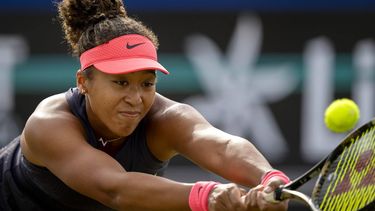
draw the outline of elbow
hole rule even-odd
[[[113,194],[113,193],[109,195],[104,199],[103,204],[104,204],[109,207],[115,210],[129,210],[131,206],[131,203],[128,201],[127,201],[125,197],[124,197],[120,194]]]
[[[129,191],[125,191],[129,188],[123,186],[125,185],[121,182],[114,178],[110,181],[105,181],[101,184],[97,184],[98,186],[99,194],[95,197],[97,201],[98,201],[106,206],[111,208],[115,210],[132,210],[131,208],[133,204],[135,203],[131,201],[131,197],[126,195]],[[124,180],[124,174],[120,177],[123,182]]]

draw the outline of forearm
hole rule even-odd
[[[129,172],[118,179],[118,184],[114,187],[110,203],[110,207],[111,207],[117,210],[189,210],[188,199],[192,184],[178,183],[161,177],[144,174],[142,173]]]
[[[272,169],[271,165],[269,163],[263,155],[257,150],[255,146],[245,139],[235,136],[228,141],[225,147],[226,147],[224,156],[221,156],[221,163],[220,167],[216,173],[229,180],[234,182],[245,186],[252,187],[260,183],[262,175],[266,172]]]

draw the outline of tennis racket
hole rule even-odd
[[[363,210],[375,210],[375,118],[352,132],[325,158],[308,171],[298,178],[283,186],[266,196],[266,200],[270,202],[278,202],[287,199],[295,199],[303,202],[307,205],[314,211],[321,211]],[[310,197],[296,190],[301,186],[317,176],[319,175]]]

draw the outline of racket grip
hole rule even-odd
[[[275,191],[265,194],[265,196],[264,197],[267,202],[274,203],[279,203],[281,200],[281,194],[282,190],[281,188],[277,188]]]
[[[277,200],[275,198],[275,192],[270,192],[272,193],[267,193],[264,197],[264,199],[268,202],[273,203],[277,203],[281,202]]]

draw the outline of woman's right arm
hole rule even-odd
[[[179,183],[161,177],[140,173],[130,172],[126,172],[122,166],[110,156],[103,152],[92,147],[85,141],[84,132],[78,120],[71,114],[65,111],[49,112],[47,113],[38,111],[34,113],[27,122],[22,137],[22,149],[25,153],[26,158],[31,158],[31,161],[47,168],[62,181],[71,188],[80,193],[96,200],[111,208],[118,210],[189,210],[188,200],[190,191],[192,184]]]

